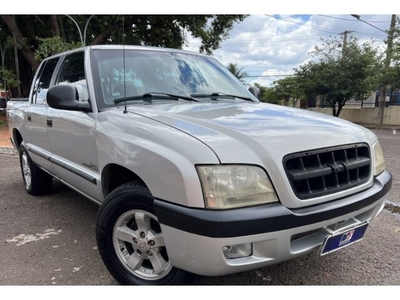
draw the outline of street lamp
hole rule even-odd
[[[358,20],[363,22],[387,34],[387,44],[386,55],[384,65],[386,70],[390,68],[391,55],[393,44],[393,37],[394,39],[393,33],[396,23],[396,16],[394,13],[391,17],[391,21],[390,28],[389,32],[383,30],[379,28],[374,25],[362,20],[360,15],[352,14],[350,15],[352,16]],[[377,124],[377,128],[381,128],[383,124],[384,111],[386,98],[387,84],[385,84],[382,89],[381,92],[379,103],[378,115]]]
[[[351,14],[351,16],[352,16],[358,20],[363,22],[385,33],[386,34],[388,33],[384,30],[364,20],[362,20],[360,15],[355,14]]]
[[[86,35],[87,29],[89,22],[94,15],[91,15],[88,20],[87,20],[84,28],[84,32],[83,37],[81,30],[79,26],[75,20],[74,18],[69,15],[64,15],[70,18],[73,21],[77,28],[79,33],[82,46],[82,47],[85,46],[86,42]]]

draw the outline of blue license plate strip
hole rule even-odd
[[[332,235],[328,235],[325,239],[320,251],[320,255],[322,256],[335,251],[352,244],[362,239],[365,233],[369,223],[364,223],[362,224],[351,228],[343,232],[337,233],[333,233]]]

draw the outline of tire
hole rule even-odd
[[[109,271],[116,281],[121,284],[140,285],[166,285],[190,283],[194,276],[190,273],[179,269],[172,266],[169,261],[160,226],[153,207],[153,198],[149,190],[144,185],[137,181],[133,181],[120,186],[110,193],[98,211],[96,223],[96,235],[98,248],[103,261]]]
[[[39,168],[31,159],[26,149],[21,144],[21,149],[19,154],[20,160],[21,171],[24,183],[25,188],[28,193],[35,196],[46,194],[52,191],[52,176],[47,173]]]

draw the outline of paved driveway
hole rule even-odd
[[[98,207],[94,204],[60,183],[56,182],[54,192],[50,195],[39,197],[30,196],[24,190],[17,156],[0,155],[0,254],[1,260],[0,285],[115,285],[116,283],[106,270],[99,255],[95,240],[95,220]],[[400,135],[394,135],[388,131],[378,131],[386,159],[387,166],[393,175],[393,186],[390,197],[392,201],[387,210],[383,211],[371,225],[363,241],[321,258],[314,253],[294,260],[248,272],[218,277],[199,277],[195,283],[199,285],[400,285],[400,219],[399,215],[400,195]]]

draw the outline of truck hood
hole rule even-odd
[[[286,154],[313,149],[359,142],[374,143],[377,138],[371,131],[348,121],[327,115],[305,110],[264,103],[252,103],[212,102],[210,103],[200,103],[149,105],[147,109],[128,108],[128,110],[158,121],[184,132],[203,142],[214,151],[222,163],[249,163],[256,164],[265,159],[281,160]]]
[[[292,108],[276,105],[261,103],[226,102],[218,101],[219,102],[197,103],[152,104],[145,107],[131,106],[128,111],[150,118],[184,132],[205,144],[214,152],[222,164],[248,164],[261,166],[266,170],[280,197],[281,201],[288,207],[299,207],[329,201],[336,197],[359,191],[372,184],[371,181],[355,190],[347,191],[333,195],[324,196],[323,199],[312,199],[304,201],[298,201],[297,197],[292,192],[283,167],[283,157],[287,154],[314,149],[363,142],[368,144],[371,149],[377,138],[371,131],[350,122],[334,117],[301,109]]]

